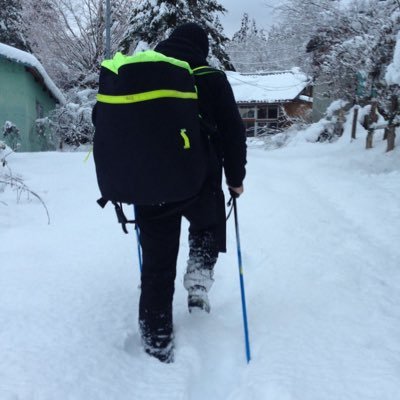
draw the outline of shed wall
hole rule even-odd
[[[35,119],[42,117],[47,116],[50,111],[55,108],[56,102],[45,89],[43,85],[22,65],[4,58],[0,56],[0,129],[1,139],[3,139],[2,135],[4,123],[7,121],[14,123],[20,131],[20,144],[19,151],[35,151],[46,150],[48,147],[47,141],[37,135],[35,127]]]

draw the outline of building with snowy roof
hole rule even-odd
[[[298,69],[296,68],[288,71],[254,74],[247,74],[229,71],[227,74],[228,79],[232,87],[239,110],[245,125],[248,136],[255,136],[264,134],[275,133],[286,127],[290,126],[292,119],[297,118],[310,119],[312,110],[312,87],[309,78]]]
[[[63,95],[50,78],[41,64],[33,55],[10,46],[0,43],[0,139],[9,144],[13,143],[13,148],[18,141],[18,151],[36,151],[49,149],[49,145],[46,135],[42,130],[38,130],[36,121],[47,116],[58,104],[63,104],[65,100]],[[4,138],[5,127],[16,126],[12,134],[8,130]]]

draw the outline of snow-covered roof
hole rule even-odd
[[[264,102],[268,103],[290,101],[296,98],[310,82],[309,78],[297,68],[288,71],[276,72],[257,74],[244,74],[230,71],[226,72],[229,81],[231,85],[237,102]]]
[[[387,68],[387,70],[385,76],[386,81],[388,85],[393,85],[395,84],[400,85],[400,31],[397,35],[395,48],[392,62]]]
[[[0,43],[0,56],[24,65],[31,68],[35,69],[43,81],[43,83],[53,96],[56,100],[63,104],[65,103],[65,99],[62,93],[48,75],[45,70],[41,64],[34,55],[5,44]]]

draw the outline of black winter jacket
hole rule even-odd
[[[246,153],[246,143],[245,129],[237,107],[233,92],[225,74],[221,71],[216,71],[208,74],[202,75],[196,77],[196,85],[198,90],[200,114],[207,124],[215,127],[216,132],[211,133],[211,141],[216,151],[220,166],[223,166],[226,179],[229,186],[238,187],[242,185],[245,175]],[[207,61],[195,47],[190,43],[181,38],[170,37],[169,39],[161,42],[156,46],[155,50],[165,55],[187,61],[193,69],[200,66],[208,66]]]

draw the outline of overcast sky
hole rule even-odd
[[[221,17],[221,21],[224,27],[225,33],[228,37],[240,29],[241,20],[244,12],[248,12],[250,19],[255,18],[258,27],[263,28],[267,28],[274,22],[272,21],[278,17],[273,7],[276,6],[277,2],[273,0],[219,0],[219,3],[223,5],[228,11],[228,12],[225,16]],[[283,3],[279,0],[279,4]]]

